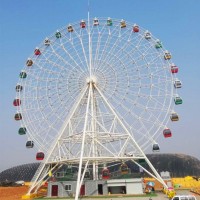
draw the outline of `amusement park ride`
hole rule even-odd
[[[32,184],[27,194],[29,196],[37,191],[44,180],[48,180],[49,171],[54,174],[63,164],[72,165],[78,165],[78,173],[75,199],[79,198],[79,192],[86,172],[91,166],[93,180],[98,180],[101,174],[102,179],[110,179],[109,166],[114,162],[121,162],[120,171],[126,175],[128,168],[125,162],[130,160],[160,182],[167,188],[167,186],[144,153],[150,146],[153,152],[158,152],[161,146],[156,142],[159,135],[163,134],[164,138],[172,137],[172,132],[167,126],[169,119],[173,122],[179,120],[179,116],[174,110],[174,106],[182,104],[182,99],[177,93],[182,86],[181,81],[175,77],[179,69],[171,60],[172,54],[165,50],[162,43],[149,32],[138,25],[127,21],[108,18],[90,18],[88,12],[88,19],[76,23],[72,23],[58,30],[39,45],[25,63],[24,69],[19,74],[19,81],[16,86],[16,97],[13,104],[17,109],[14,119],[22,123],[18,135],[26,135],[28,139],[26,144],[27,148],[37,147],[36,160],[41,160],[41,164],[32,180]],[[152,168],[150,172],[140,164],[139,160],[144,160]]]

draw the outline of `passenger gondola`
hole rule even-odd
[[[93,21],[93,25],[96,26],[100,25],[99,24],[99,20],[95,17]]]
[[[84,20],[81,20],[80,25],[81,28],[85,28],[86,26],[86,24]]]
[[[33,62],[29,57],[26,63],[27,66],[29,67],[33,65]]]
[[[179,117],[177,113],[172,113],[170,117],[171,121],[178,121],[179,119]]]
[[[26,148],[33,148],[34,146],[34,142],[29,140],[29,141],[26,142]]]
[[[102,179],[104,179],[105,180],[110,178],[110,172],[108,168],[106,166],[102,171]]]
[[[146,31],[144,36],[146,40],[147,38],[147,40],[151,39],[151,33],[148,31]]]
[[[178,67],[176,65],[172,64],[171,68],[171,72],[172,74],[177,73],[178,73]]]
[[[167,138],[172,137],[172,133],[170,129],[164,129],[163,132],[164,137]]]
[[[38,56],[39,55],[41,55],[41,50],[40,52],[39,48],[36,47],[35,51],[34,49],[34,54]]]
[[[22,119],[22,117],[21,113],[16,113],[14,118],[15,118],[16,121],[18,121]]]
[[[139,26],[136,24],[134,24],[133,27],[133,32],[137,33],[138,31],[139,33]]]
[[[23,87],[24,86],[18,85],[17,84],[15,88],[16,92],[18,92],[22,91]]]
[[[68,32],[73,32],[74,30],[72,26],[73,25],[68,24],[70,25],[67,27]]]
[[[15,106],[20,106],[21,104],[21,100],[19,99],[14,99],[13,104]]]
[[[159,152],[160,151],[160,147],[159,147],[158,143],[154,143],[152,149],[153,152]]]
[[[24,127],[20,127],[18,131],[18,134],[21,135],[25,135],[26,133],[26,128]]]
[[[61,38],[62,37],[61,33],[57,30],[57,32],[55,34],[56,38]]]
[[[174,101],[176,105],[182,104],[183,102],[182,98],[179,96],[178,96],[174,98]]]
[[[126,163],[122,163],[120,167],[121,174],[128,174],[129,170],[127,164]]]
[[[27,77],[27,73],[26,72],[22,70],[19,75],[19,77],[23,79]]]
[[[177,88],[181,88],[182,86],[182,84],[180,80],[176,79],[174,82],[174,87]]]
[[[44,45],[49,46],[50,45],[50,41],[47,37],[44,41]]]
[[[126,27],[126,23],[125,20],[122,19],[120,23],[121,28],[125,28]]]
[[[113,24],[113,23],[111,18],[108,18],[107,21],[107,26],[112,26]]]
[[[170,52],[166,51],[165,50],[164,59],[166,60],[170,60],[171,58],[172,57]]]
[[[38,152],[36,155],[36,160],[43,160],[44,158],[44,153],[42,152]]]

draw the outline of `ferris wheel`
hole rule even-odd
[[[81,176],[81,167],[91,164],[93,168],[93,179],[98,179],[98,165],[108,165],[114,161],[124,161],[132,159],[136,164],[138,159],[144,158],[148,163],[159,180],[160,178],[144,153],[150,148],[154,151],[159,151],[158,137],[162,135],[167,138],[172,136],[172,132],[167,125],[169,120],[178,122],[179,118],[174,107],[182,103],[182,99],[178,94],[178,89],[182,87],[182,83],[176,76],[178,68],[171,60],[172,54],[164,48],[162,42],[153,36],[151,32],[133,23],[122,20],[107,18],[93,18],[95,19],[83,20],[75,23],[71,23],[55,32],[38,45],[26,61],[24,68],[20,73],[20,77],[16,87],[16,97],[13,103],[17,108],[14,120],[20,120],[21,124],[19,135],[26,135],[28,139],[26,145],[27,149],[35,147],[39,150],[35,159],[44,161],[40,171],[49,163],[57,163],[79,164],[78,186],[80,186]]]

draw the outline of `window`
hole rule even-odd
[[[67,191],[71,191],[71,185],[65,185],[65,190]]]

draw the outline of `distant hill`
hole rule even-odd
[[[196,158],[188,155],[182,154],[149,154],[147,156],[151,162],[158,171],[158,172],[165,171],[169,171],[172,177],[184,177],[189,175],[192,176],[200,176],[200,160],[199,160]]]
[[[176,177],[195,176],[200,176],[200,160],[191,156],[182,154],[148,154],[147,156],[156,169],[159,173],[162,171],[169,171],[172,177]],[[39,163],[29,163],[31,164],[18,165],[20,166],[13,167],[3,171],[0,174],[0,181],[4,181],[7,180],[12,181],[16,181],[20,180],[29,181],[31,180],[39,165]],[[136,165],[131,162],[127,162],[128,167],[130,168],[133,173],[138,173],[139,169]],[[111,171],[115,171],[120,167],[118,166],[116,167],[111,169]],[[143,167],[148,167],[145,163]]]

